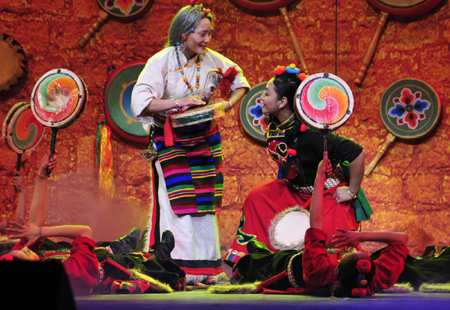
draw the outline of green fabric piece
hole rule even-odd
[[[373,214],[373,209],[372,209],[368,200],[361,186],[355,198],[355,206],[356,218],[358,222],[369,220],[371,215]],[[343,171],[345,177],[349,182],[350,178],[349,162],[345,161],[344,162],[340,162],[340,165]]]

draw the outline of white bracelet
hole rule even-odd
[[[175,99],[175,107],[178,108],[179,106],[179,99]]]

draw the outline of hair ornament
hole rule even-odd
[[[367,292],[368,291],[364,288],[358,288],[360,287],[352,289],[351,294],[354,297],[362,297],[366,296]]]
[[[307,130],[307,126],[306,125],[302,123],[300,127],[300,132],[306,132]]]
[[[13,261],[13,256],[9,254],[5,254],[0,257],[0,261]]]
[[[367,287],[368,282],[364,274],[359,274],[357,278],[357,281],[356,286],[359,287]]]
[[[367,259],[359,259],[356,265],[356,269],[357,269],[359,273],[365,274],[370,272],[371,268],[371,262]]]
[[[287,67],[286,68],[286,72],[292,74],[299,74],[300,72],[301,71],[297,68],[296,68],[295,64],[291,64]]]
[[[307,77],[307,75],[303,73],[300,73],[299,76],[300,81],[303,82]]]
[[[191,6],[195,5],[196,0],[191,0],[189,1]]]
[[[274,75],[281,75],[286,71],[286,67],[284,66],[280,66],[278,65],[276,69],[274,71]]]
[[[187,39],[187,35],[183,35],[182,38],[185,42]],[[178,43],[179,43],[179,42],[178,41]]]

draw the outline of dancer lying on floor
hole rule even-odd
[[[238,280],[238,284],[263,282],[256,287],[256,291],[264,292],[285,291],[300,294],[310,294],[322,296],[332,295],[337,296],[360,297],[368,295],[372,295],[381,290],[386,289],[394,285],[403,269],[405,259],[409,252],[406,246],[408,237],[405,233],[383,232],[356,232],[339,229],[338,233],[334,235],[332,242],[337,248],[348,246],[352,248],[358,248],[359,243],[366,241],[384,242],[389,244],[374,262],[366,252],[352,250],[343,255],[336,253],[330,253],[325,246],[327,236],[323,229],[323,197],[326,169],[329,164],[327,154],[324,159],[319,165],[314,187],[314,192],[311,203],[310,216],[310,228],[306,231],[305,242],[305,248],[300,252],[292,250],[285,250],[275,253],[270,251],[263,243],[254,240],[249,243],[247,247],[249,254],[241,258],[234,267],[234,278]]]
[[[42,158],[37,176],[27,222],[22,218],[22,224],[17,221],[8,222],[7,231],[12,234],[11,238],[21,238],[8,254],[3,254],[0,258],[1,263],[14,260],[40,261],[54,259],[61,260],[70,281],[74,294],[99,293],[107,293],[113,291],[126,291],[134,293],[161,292],[168,292],[185,288],[185,272],[170,259],[170,253],[174,245],[173,235],[167,230],[163,235],[163,240],[150,253],[129,253],[137,244],[139,233],[139,229],[133,229],[129,236],[110,242],[101,243],[101,246],[106,246],[117,251],[125,249],[126,253],[115,254],[103,247],[99,249],[92,237],[92,231],[89,226],[79,225],[64,225],[48,227],[44,225],[46,206],[45,202],[46,192],[46,175],[47,167],[51,172],[56,164],[56,160],[50,157],[50,152]],[[73,239],[69,252],[65,251],[47,238],[58,237]]]

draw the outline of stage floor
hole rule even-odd
[[[216,310],[227,309],[244,309],[248,310],[259,309],[281,309],[285,310],[294,309],[330,310],[335,309],[379,309],[383,310],[416,309],[450,309],[450,293],[423,293],[419,292],[401,293],[386,293],[364,298],[340,299],[325,297],[319,297],[292,295],[234,294],[211,294],[201,289],[191,291],[162,294],[118,295],[95,295],[76,297],[75,300],[78,310],[106,310],[131,309],[135,310],[144,309],[212,309]]]

